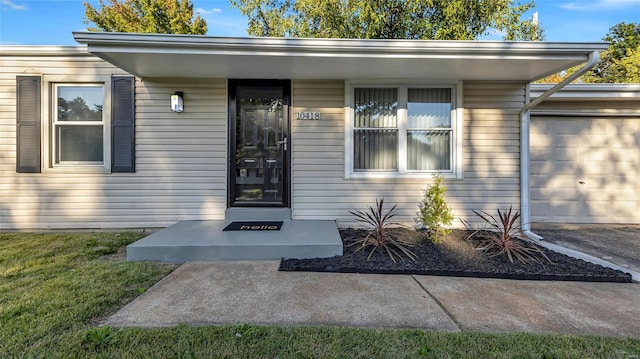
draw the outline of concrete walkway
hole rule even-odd
[[[621,337],[640,337],[640,284],[531,281],[403,275],[389,275],[289,272],[277,272],[279,261],[244,262],[195,262],[184,264],[145,293],[108,319],[105,324],[118,327],[146,327],[187,325],[210,325],[244,323],[263,325],[311,325],[418,328],[441,331],[522,332],[588,334]]]

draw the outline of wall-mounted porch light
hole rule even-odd
[[[184,110],[184,102],[183,98],[184,94],[182,91],[176,91],[172,96],[171,94],[170,100],[171,110],[177,113],[183,112]]]

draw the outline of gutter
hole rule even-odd
[[[530,164],[530,110],[552,95],[560,90],[595,66],[600,61],[599,51],[594,51],[589,54],[587,63],[582,67],[562,81],[546,91],[534,100],[527,103],[520,112],[521,132],[521,154],[520,158],[521,166],[521,226],[522,230],[527,237],[538,242],[542,240],[542,237],[532,232],[530,228],[530,195],[529,186]],[[530,84],[527,84],[526,91],[526,98],[529,102],[530,94]]]
[[[74,41],[88,45],[90,52],[110,52],[125,53],[133,51],[142,52],[163,53],[175,51],[181,54],[185,53],[206,54],[217,51],[222,53],[247,52],[252,54],[271,53],[282,53],[314,56],[319,53],[328,53],[336,56],[373,55],[386,58],[400,57],[417,58],[443,58],[456,57],[466,59],[476,59],[480,58],[491,59],[515,58],[536,60],[542,57],[563,61],[568,59],[580,61],[584,55],[584,51],[601,51],[606,49],[602,43],[528,42],[483,41],[471,40],[420,40],[398,39],[339,39],[248,37],[224,37],[200,35],[158,34],[90,32],[73,32]]]

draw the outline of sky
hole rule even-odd
[[[84,9],[83,0],[0,0],[0,45],[78,45],[72,38],[72,31],[84,31],[88,25],[83,23]],[[588,42],[601,41],[611,27],[621,22],[640,23],[640,0],[535,0],[540,25],[545,29],[545,41],[572,42]],[[237,9],[230,7],[228,0],[192,0],[195,9],[207,22],[209,30],[207,36],[246,36],[247,20]],[[88,0],[96,8],[99,0]],[[499,37],[487,36],[488,40],[499,40]]]

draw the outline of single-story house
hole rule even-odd
[[[423,189],[430,184],[435,173],[443,176],[447,199],[457,219],[476,220],[472,210],[496,211],[512,206],[523,213],[522,228],[529,231],[530,221],[638,221],[638,99],[622,102],[630,106],[621,111],[631,116],[618,126],[619,116],[602,110],[610,100],[591,101],[609,90],[567,92],[568,96],[552,95],[567,84],[544,89],[530,82],[573,66],[584,64],[578,74],[594,66],[607,43],[228,38],[186,35],[130,34],[130,33],[73,33],[81,47],[4,46],[0,48],[0,230],[165,227],[180,220],[224,220],[230,212],[251,208],[279,211],[294,220],[336,220],[341,227],[354,223],[350,211],[374,204],[377,198],[398,204],[399,222],[414,223]],[[579,144],[587,141],[601,147],[631,149],[623,154],[615,151],[605,156],[594,152],[597,161],[622,161],[632,179],[609,168],[603,173],[612,176],[606,192],[597,190],[594,201],[574,199],[583,204],[599,206],[614,199],[625,216],[610,218],[608,209],[577,210],[566,217],[566,205],[554,187],[576,180],[585,184],[561,196],[569,196],[588,188],[594,191],[610,179],[586,180],[592,159]],[[598,132],[612,116],[613,132],[604,136],[581,137],[587,130]],[[565,174],[567,160],[578,160],[576,167],[582,172],[574,178]],[[577,142],[573,156],[561,150]],[[576,130],[574,124],[597,115]],[[579,102],[570,97],[575,93],[585,94]]]

